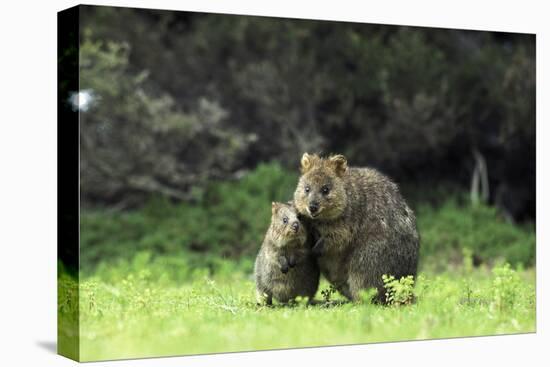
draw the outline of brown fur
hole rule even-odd
[[[272,297],[283,304],[299,296],[308,297],[311,302],[318,288],[320,273],[315,260],[311,255],[311,247],[308,238],[308,231],[298,218],[295,208],[291,204],[273,203],[271,223],[255,262],[255,273],[257,297],[258,303],[272,304]],[[282,220],[287,218],[287,224]],[[292,225],[296,226],[295,230]]]
[[[396,184],[374,169],[349,167],[344,156],[338,155],[325,158],[305,153],[301,160],[301,175],[294,197],[294,204],[300,214],[304,217],[303,221],[309,221],[324,241],[322,248],[314,248],[314,252],[319,254],[318,262],[321,272],[343,295],[352,300],[360,300],[362,290],[373,287],[378,289],[378,300],[385,301],[382,274],[391,274],[398,278],[408,275],[416,276],[419,247],[419,236],[417,232],[415,215],[402,197]],[[319,207],[313,214],[310,209],[312,204]]]

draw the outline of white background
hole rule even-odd
[[[77,364],[55,354],[56,322],[56,12],[77,4],[73,1],[16,1],[4,0],[0,6],[0,180],[0,364],[4,366],[64,366]],[[394,343],[263,352],[94,363],[99,366],[200,366],[225,364],[238,366],[301,365],[389,365],[462,366],[466,364],[481,365],[538,365],[548,362],[548,314],[543,313],[543,306],[548,310],[548,260],[549,217],[541,209],[550,205],[546,191],[548,184],[548,170],[545,161],[549,153],[548,117],[549,85],[549,28],[543,1],[375,1],[333,1],[329,3],[298,1],[227,1],[223,4],[216,0],[186,1],[149,0],[145,1],[94,1],[99,5],[111,5],[309,18],[359,21],[364,22],[537,33],[537,330],[537,334],[510,336],[467,338],[447,340]]]

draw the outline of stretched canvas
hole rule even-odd
[[[526,34],[222,14],[80,5],[58,13],[58,353],[78,361],[90,361],[342,345],[535,332],[535,34]]]

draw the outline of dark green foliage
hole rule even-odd
[[[239,170],[252,168],[260,162],[278,159],[286,168],[294,168],[303,151],[344,153],[355,166],[368,165],[377,167],[400,183],[453,181],[467,191],[474,166],[473,151],[478,150],[487,160],[491,200],[515,219],[534,218],[535,211],[535,37],[531,35],[257,17],[100,7],[83,7],[82,23],[86,42],[93,44],[98,40],[110,46],[100,49],[108,59],[121,54],[116,49],[122,47],[125,64],[114,75],[111,69],[84,68],[81,87],[94,89],[102,99],[87,113],[108,118],[115,125],[146,126],[134,134],[144,142],[136,154],[121,154],[136,151],[134,144],[121,144],[113,136],[102,146],[98,136],[92,146],[105,149],[105,156],[93,149],[100,163],[112,156],[127,160],[140,179],[123,181],[99,172],[98,178],[83,185],[84,199],[91,204],[124,202],[141,206],[148,196],[135,193],[161,192],[185,201],[193,187],[212,178],[232,178]],[[128,170],[118,161],[116,171],[126,178]],[[164,127],[152,135],[150,126]],[[116,92],[100,89],[103,84]],[[206,107],[211,113],[200,113]],[[136,85],[136,76],[143,76]]]
[[[168,93],[154,91],[148,82],[149,71],[134,72],[128,60],[131,48],[129,44],[109,41],[93,40],[91,31],[86,29],[80,47],[80,90],[89,93],[91,101],[80,113],[80,179],[82,198],[85,204],[100,202],[122,206],[135,206],[144,202],[151,195],[160,194],[183,201],[190,200],[193,186],[203,185],[211,178],[232,178],[242,159],[242,155],[248,146],[249,137],[228,125],[226,120],[227,112],[217,102],[201,96],[196,97],[192,106],[185,112]]]

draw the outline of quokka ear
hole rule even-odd
[[[275,215],[279,209],[281,205],[280,203],[276,202],[272,202],[272,215]]]
[[[315,159],[319,158],[315,155],[310,154],[306,152],[307,153],[304,153],[301,159],[301,173],[304,174],[308,172],[313,167]]]
[[[329,158],[329,161],[333,167],[338,177],[340,177],[344,175],[347,170],[347,162],[346,158],[342,155],[334,155]]]

